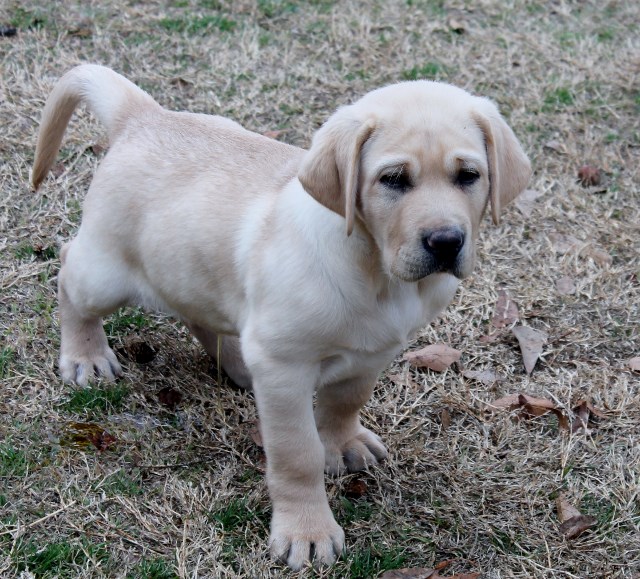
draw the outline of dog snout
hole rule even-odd
[[[461,228],[455,227],[448,227],[426,231],[423,237],[423,245],[426,251],[434,257],[437,261],[444,265],[452,265],[463,247],[465,240],[465,235]]]

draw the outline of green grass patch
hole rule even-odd
[[[39,29],[43,27],[47,24],[47,17],[40,12],[19,7],[17,7],[11,16],[10,21],[11,26],[24,30],[29,29]]]
[[[0,443],[0,476],[5,477],[11,476],[18,477],[22,477],[26,475],[29,469],[29,463],[27,455],[24,451],[13,446],[9,440],[4,442]]]
[[[430,80],[445,77],[447,73],[446,68],[442,64],[432,61],[431,61],[419,66],[415,66],[410,69],[403,71],[401,76],[403,80],[414,80],[425,79]]]
[[[229,503],[217,510],[213,511],[209,514],[209,519],[221,527],[225,536],[221,556],[225,563],[233,567],[235,571],[239,570],[236,559],[239,550],[246,548],[245,531],[246,527],[258,521],[262,526],[267,527],[269,520],[269,514],[266,509],[252,509],[245,498],[229,500]]]
[[[126,576],[127,579],[177,579],[178,576],[173,569],[172,565],[163,559],[156,558],[149,560],[143,560],[134,567]]]
[[[28,571],[39,579],[44,579],[64,577],[76,577],[80,575],[79,570],[89,561],[104,565],[109,560],[107,545],[103,544],[93,544],[85,539],[80,543],[74,543],[67,541],[61,541],[40,545],[35,542],[21,543],[13,553],[14,564],[19,572]]]
[[[114,385],[94,386],[74,389],[71,393],[69,399],[63,403],[62,407],[69,412],[80,415],[89,415],[93,416],[106,413],[117,411],[123,407],[130,392],[127,386],[120,384],[112,384]]]
[[[100,486],[94,485],[94,491],[100,490],[105,492],[106,495],[110,497],[117,496],[127,496],[131,497],[139,495],[143,492],[138,480],[124,472],[120,470],[100,482]]]
[[[356,551],[348,557],[349,573],[349,577],[354,578],[365,579],[374,578],[386,571],[402,568],[406,560],[406,557],[401,549],[392,547],[386,547],[382,545],[370,546],[360,550]]]
[[[14,349],[9,346],[4,346],[0,351],[0,379],[6,378],[10,375],[12,362],[15,360],[15,353]]]
[[[366,521],[370,519],[373,512],[372,505],[362,500],[350,500],[345,497],[341,497],[339,507],[336,513],[336,521],[343,526],[347,526],[356,521]]]
[[[547,93],[544,98],[543,112],[548,112],[561,109],[573,105],[575,101],[574,93],[569,88],[563,87],[559,87]]]
[[[167,31],[173,33],[204,34],[214,30],[225,32],[229,32],[235,29],[238,24],[234,21],[223,16],[215,15],[194,16],[171,18],[164,18],[159,21],[161,27]]]
[[[144,312],[141,308],[123,308],[118,311],[108,318],[105,322],[104,328],[108,336],[126,334],[132,331],[140,330],[148,325],[148,319]]]

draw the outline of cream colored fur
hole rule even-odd
[[[339,109],[316,134],[308,152],[247,131],[234,122],[217,116],[170,112],[117,73],[94,64],[71,69],[56,85],[44,109],[32,179],[38,188],[53,163],[74,107],[83,102],[106,125],[111,145],[88,191],[78,235],[63,249],[59,285],[61,340],[60,371],[64,380],[82,385],[97,377],[113,381],[122,371],[102,329],[102,318],[125,304],[140,304],[180,316],[213,356],[218,333],[225,336],[222,362],[232,377],[255,392],[267,458],[267,480],[273,507],[270,543],[272,553],[297,570],[312,558],[316,565],[331,564],[344,548],[344,534],[332,515],[325,492],[323,473],[362,469],[383,459],[387,451],[378,436],[360,424],[359,411],[369,398],[378,375],[416,333],[448,305],[461,279],[473,270],[478,227],[489,199],[496,222],[501,208],[524,188],[530,176],[530,165],[519,144],[491,102],[448,85],[423,81],[394,85],[374,91],[352,105]]]

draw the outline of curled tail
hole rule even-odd
[[[97,65],[86,64],[75,67],[64,75],[58,82],[47,100],[42,117],[37,143],[31,181],[34,189],[38,188],[46,176],[54,162],[62,140],[65,129],[74,110],[82,101],[107,129],[110,143],[114,140],[129,118],[142,108],[161,107],[148,94],[127,79],[108,68]]]

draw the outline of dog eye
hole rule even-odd
[[[468,168],[461,168],[456,177],[456,183],[460,186],[468,186],[472,185],[480,178],[480,174],[476,169]]]
[[[404,167],[398,167],[391,172],[382,175],[379,180],[386,188],[402,193],[406,192],[412,185],[408,175]]]

